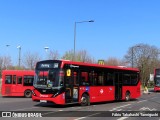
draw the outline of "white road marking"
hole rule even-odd
[[[13,111],[18,111],[30,109],[37,109],[41,107],[31,107],[27,108],[16,109],[10,110]]]
[[[117,111],[122,111],[122,109],[117,109]]]
[[[129,117],[122,117],[118,119],[116,120],[124,120],[128,118]]]
[[[152,97],[154,98],[150,98],[152,99],[159,98],[157,97]]]
[[[150,107],[143,107],[139,109],[143,111],[145,110],[154,111],[158,110],[154,108],[152,109],[148,108]]]
[[[108,111],[114,111],[120,108],[123,108],[131,105],[132,104],[128,104],[114,108],[111,110]]]
[[[51,111],[53,112],[48,112],[41,114],[44,115],[51,114],[52,113],[56,113],[60,111]]]
[[[78,120],[85,119],[85,118],[94,116],[98,114],[99,114],[101,113],[97,113],[93,114],[86,116],[75,119],[73,120]]]
[[[148,100],[143,100],[136,103],[146,102]]]
[[[65,111],[63,110],[57,110],[60,111]]]
[[[44,113],[41,115],[48,115],[46,114],[56,113],[61,111],[65,111],[63,110],[59,110],[57,111],[53,111]]]
[[[87,117],[83,117],[79,118],[73,120],[78,120],[85,119]]]

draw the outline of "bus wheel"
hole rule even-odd
[[[30,98],[32,95],[32,91],[31,90],[27,90],[24,92],[24,96],[27,98]]]
[[[83,94],[81,98],[81,106],[86,106],[90,105],[90,103],[89,96],[87,94]]]
[[[125,99],[125,101],[129,101],[130,99],[130,92],[126,92]]]

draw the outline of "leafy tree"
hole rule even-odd
[[[130,65],[134,66],[132,67],[136,67],[139,68],[141,77],[141,80],[144,86],[145,85],[148,83],[150,74],[153,73],[154,69],[158,67],[159,65],[160,67],[159,55],[160,51],[157,47],[148,45],[149,44],[137,44],[137,45],[130,47],[127,53],[124,58],[125,58],[126,62],[130,63]]]

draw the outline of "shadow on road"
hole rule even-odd
[[[3,98],[24,98],[26,97],[20,96],[0,96]],[[30,97],[29,99],[31,99]]]
[[[38,106],[38,107],[49,107],[49,108],[69,108],[69,107],[78,107],[81,106],[80,104],[67,104],[67,105],[57,105],[53,103],[39,103],[33,106]],[[111,104],[111,103],[125,102],[124,100],[119,100],[119,101],[96,102],[96,103],[91,103],[91,107],[92,105],[103,105],[103,104]],[[138,99],[131,99],[130,101],[138,101]],[[129,101],[128,101],[129,102]],[[126,102],[127,103],[127,102]],[[83,106],[82,107],[83,107]],[[84,106],[85,107],[85,106]]]
[[[52,103],[40,103],[33,106],[43,107],[54,108],[65,108],[70,107],[81,106],[79,104],[75,104],[63,105],[59,105]]]

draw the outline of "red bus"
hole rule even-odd
[[[160,91],[160,68],[158,68],[154,70],[154,91],[157,92],[155,91]]]
[[[3,70],[2,73],[2,81],[1,92],[2,96],[20,96],[31,97],[32,95],[33,85],[34,75],[34,71],[32,70]]]
[[[78,103],[82,105],[90,105],[90,103],[106,101],[123,100],[127,100],[139,98],[141,94],[140,89],[139,70],[134,68],[126,68],[102,65],[77,62],[62,60],[47,60],[45,61],[40,61],[36,64],[34,84],[33,83],[34,88],[32,96],[32,100],[34,101],[41,102],[51,102],[57,104],[65,105],[66,104]]]

